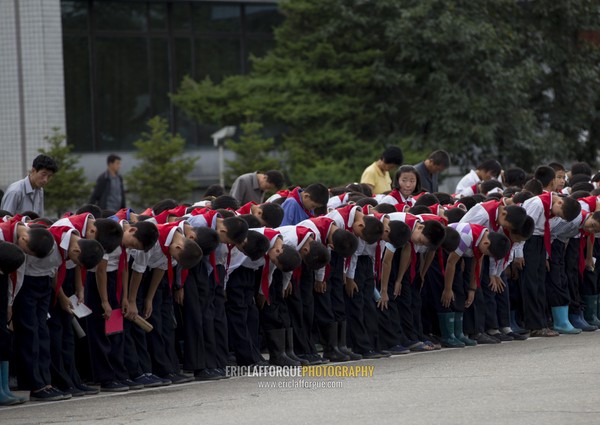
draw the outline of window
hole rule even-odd
[[[146,121],[155,114],[168,118],[172,130],[180,133],[191,147],[213,143],[209,135],[218,128],[208,123],[196,123],[171,104],[169,93],[176,91],[185,75],[198,79],[208,76],[214,81],[220,81],[227,76],[249,72],[249,55],[262,56],[274,45],[272,29],[281,23],[282,16],[273,2],[267,3],[188,1],[171,1],[61,0],[63,31],[67,133],[69,141],[77,152],[133,150],[133,143],[146,128]]]

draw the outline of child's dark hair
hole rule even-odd
[[[385,149],[380,158],[384,163],[388,164],[392,164],[400,166],[403,162],[404,157],[401,148],[394,146],[390,146]]]
[[[105,252],[101,245],[98,241],[80,238],[77,242],[81,251],[81,252],[78,258],[79,263],[86,269],[91,269],[97,266],[100,262],[104,256]]]
[[[509,187],[513,186],[515,187],[522,188],[526,181],[527,175],[525,171],[521,168],[515,167],[517,168],[512,168],[504,171],[503,179],[505,186]]]
[[[356,201],[356,205],[362,207],[366,205],[370,205],[374,207],[378,205],[377,201],[374,198],[370,197],[365,197]]]
[[[573,176],[579,174],[584,174],[590,177],[593,175],[591,167],[588,163],[584,162],[578,162],[571,165],[571,173]]]
[[[455,251],[458,247],[460,242],[460,236],[458,232],[455,228],[450,227],[446,227],[445,232],[445,236],[441,246],[442,249],[447,252],[451,252]]]
[[[398,212],[395,206],[391,204],[383,203],[377,205],[372,209],[376,212],[386,214]]]
[[[358,240],[355,235],[348,231],[343,229],[338,228],[332,233],[333,250],[341,256],[344,257],[349,257],[353,255],[356,250],[358,246]]]
[[[220,242],[217,232],[213,229],[209,227],[195,227],[194,232],[196,233],[196,237],[195,242],[199,245],[203,252],[203,255],[208,255],[212,252],[219,246]]]
[[[262,219],[268,227],[275,228],[280,226],[283,220],[284,214],[283,210],[280,205],[273,203],[265,203],[260,205],[260,209],[262,210]]]
[[[513,195],[512,199],[514,203],[518,204],[522,204],[527,200],[535,196],[533,193],[527,190],[522,190],[514,195]]]
[[[543,188],[547,187],[556,177],[556,173],[554,169],[550,166],[542,165],[535,169],[534,178],[541,182]]]
[[[503,194],[503,196],[507,198],[511,198],[514,194],[518,193],[521,189],[520,187],[515,186],[511,186],[504,189]]]
[[[480,183],[480,190],[481,194],[483,194],[487,196],[488,192],[496,188],[502,189],[502,185],[500,181],[491,179],[491,180],[484,181]]]
[[[423,223],[424,227],[422,233],[429,241],[428,248],[436,248],[440,246],[444,239],[445,235],[445,229],[443,225],[438,221],[428,220]]]
[[[586,174],[572,174],[571,178],[569,180],[569,185],[572,186],[580,182],[586,182],[586,183],[590,181],[590,177]]]
[[[436,192],[432,194],[437,198],[439,203],[443,205],[453,204],[455,200],[454,199],[450,194],[442,192]]]
[[[179,266],[184,269],[190,269],[197,265],[201,260],[203,256],[202,250],[198,244],[194,241],[186,238],[184,241],[183,248],[180,252],[177,261]]]
[[[265,173],[267,182],[274,186],[278,191],[281,187],[283,187],[285,180],[284,176],[282,172],[278,170],[270,170]]]
[[[32,164],[32,168],[38,171],[45,169],[53,172],[54,173],[58,172],[58,166],[54,159],[44,154],[40,154],[34,159]]]
[[[167,210],[177,207],[177,203],[175,200],[171,199],[165,199],[156,203],[152,208],[154,215],[158,215],[164,211]]]
[[[429,207],[429,206],[440,203],[439,199],[433,194],[429,193],[427,193],[422,195],[416,200],[414,204],[415,206],[422,205]]]
[[[368,244],[372,244],[380,240],[383,234],[384,228],[383,223],[375,217],[368,216],[364,216],[363,220],[365,225],[362,232],[362,239]]]
[[[532,217],[528,216],[527,216],[524,221],[520,228],[516,229],[513,230],[513,233],[522,237],[525,239],[529,239],[532,235],[535,229],[535,223]]]
[[[28,230],[28,234],[29,240],[27,245],[29,249],[33,252],[34,256],[38,258],[43,258],[47,256],[52,250],[54,246],[54,239],[52,235],[46,228],[42,227],[33,227],[31,224]]]
[[[236,214],[232,211],[233,210],[220,208],[216,210],[220,215],[223,218],[229,218],[236,217]]]
[[[566,197],[563,200],[563,204],[562,209],[563,219],[570,222],[574,220],[580,214],[581,210],[581,206],[578,201],[572,198]]]
[[[390,228],[388,236],[390,243],[397,249],[401,249],[410,239],[411,235],[411,231],[409,227],[405,222],[394,220],[389,222],[389,226]]]
[[[262,224],[259,219],[255,216],[251,214],[242,214],[244,215],[239,215],[238,217],[244,220],[248,225],[248,229],[264,227],[262,225]]]
[[[116,221],[109,219],[104,219],[100,218],[95,221],[96,233],[95,238],[101,245],[106,253],[111,253],[122,243],[123,233],[123,229]]]
[[[206,190],[204,194],[203,199],[210,198],[215,198],[225,194],[225,189],[221,186],[217,184],[214,184],[209,186]]]
[[[323,206],[327,205],[329,198],[329,192],[326,186],[317,182],[306,187],[304,190],[310,197],[312,201],[319,205]]]
[[[566,171],[566,168],[561,164],[557,162],[552,162],[547,165],[555,170],[555,172],[562,171]]]
[[[267,252],[270,248],[270,243],[268,238],[263,234],[253,230],[249,230],[246,237],[246,241],[241,249],[246,256],[252,261],[256,261],[263,257]]]
[[[214,199],[211,203],[211,208],[216,210],[217,209],[230,209],[235,211],[240,208],[239,201],[233,197],[229,195],[222,195]]]
[[[513,229],[517,229],[521,227],[525,220],[527,216],[525,209],[517,205],[510,205],[505,207],[506,215],[506,221],[510,223]]]
[[[491,159],[484,161],[477,166],[477,170],[491,171],[493,176],[497,177],[500,175],[502,168],[501,164],[498,161]]]
[[[415,205],[408,210],[409,213],[414,215],[425,214],[429,214],[432,212],[431,211],[427,206],[423,205]]]
[[[480,203],[485,201],[486,199],[487,198],[483,195],[478,193],[473,195],[472,196],[476,203]]]
[[[586,191],[590,192],[594,190],[594,187],[592,183],[586,182],[580,182],[573,184],[571,188],[572,191]]]
[[[246,238],[248,231],[248,226],[246,222],[242,219],[238,217],[230,217],[224,219],[223,224],[226,229],[228,238],[232,240],[233,243],[238,244],[243,242]]]
[[[330,260],[330,256],[329,249],[324,245],[320,242],[312,240],[309,244],[309,253],[305,255],[303,259],[304,263],[309,270],[316,270],[321,268],[328,264]]]
[[[498,232],[492,232],[488,232],[488,237],[490,242],[489,249],[490,254],[494,259],[499,260],[506,257],[511,248],[511,243],[509,239],[505,234]]]
[[[153,223],[149,222],[142,221],[130,225],[136,230],[133,236],[142,243],[143,251],[147,252],[155,245],[158,239],[159,235],[158,229]]]
[[[371,188],[368,184],[364,183],[360,183],[360,185],[362,189],[361,191],[368,197],[372,197],[373,195],[372,189]]]
[[[6,210],[0,209],[0,217],[8,216],[12,216],[13,214],[10,212]],[[0,201],[2,199],[1,195],[0,197]]]
[[[461,198],[456,202],[464,205],[467,209],[467,211],[471,209],[473,207],[478,203],[473,196],[466,196]]]
[[[541,182],[539,180],[535,179],[530,179],[530,180],[526,182],[523,188],[523,189],[528,191],[532,193],[535,196],[539,195],[543,193],[543,186]]]
[[[578,199],[586,197],[591,196],[591,193],[587,191],[574,191],[568,196],[575,199]]]
[[[75,213],[76,215],[86,213],[91,213],[94,217],[95,218],[102,218],[102,212],[101,208],[96,205],[92,204],[85,204],[81,206],[80,206]]]
[[[0,270],[3,274],[7,275],[15,271],[24,263],[25,259],[25,255],[21,249],[17,245],[4,241],[0,241]]]
[[[458,223],[466,213],[462,208],[453,208],[444,212],[445,216],[447,219],[449,224],[454,223]]]
[[[25,216],[30,218],[30,220],[35,220],[41,218],[40,215],[31,210],[27,210],[20,213],[20,215]],[[8,214],[12,216],[14,214]]]
[[[282,253],[277,257],[278,269],[285,273],[290,272],[301,266],[302,262],[300,255],[297,250],[290,246],[284,244],[282,249]]]
[[[400,189],[399,180],[402,174],[407,173],[413,173],[416,178],[416,184],[412,194],[413,195],[419,194],[421,191],[420,175],[414,166],[410,165],[404,165],[399,168],[395,174],[393,181],[393,188],[399,191]]]

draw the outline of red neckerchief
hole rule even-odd
[[[301,199],[300,190],[302,190],[298,187],[296,187],[290,194],[289,192],[288,198],[292,198],[298,203],[309,218],[314,217],[314,215],[312,212],[305,208],[303,203]]]
[[[73,214],[74,213],[68,211],[64,213],[61,218],[67,218],[72,216]]]
[[[314,217],[309,220],[314,223],[319,233],[320,239],[323,245],[327,246],[327,238],[329,234],[331,228],[335,221],[329,217],[321,216],[319,217]]]
[[[398,201],[398,204],[408,205],[406,206],[411,207],[414,205],[413,198],[410,195],[409,197],[405,199],[399,191],[398,189],[393,189],[388,195],[393,197],[394,199]]]
[[[82,237],[85,237],[86,232],[87,228],[87,223],[88,217],[94,218],[92,214],[88,213],[82,213],[84,214],[73,215],[67,218],[69,221]]]
[[[478,192],[478,184],[479,183],[475,184],[470,187],[473,193],[473,194],[477,194]]]
[[[202,215],[208,212],[209,211],[213,211],[208,208],[204,207],[197,207],[188,213],[192,216]]]
[[[437,215],[439,215],[440,204],[438,203],[437,203],[428,207],[432,214]]]
[[[488,230],[485,226],[474,224],[469,224],[472,234],[473,243],[472,248],[474,254],[475,266],[475,277],[478,289],[480,286],[480,274],[481,268],[480,261],[483,255],[479,249],[478,244],[483,233]]]
[[[159,243],[161,250],[167,259],[168,263],[167,276],[168,276],[169,288],[172,288],[174,274],[173,273],[172,258],[169,252],[169,246],[165,245],[169,235],[173,228],[177,228],[179,223],[167,223],[165,224],[158,224],[157,226],[159,233],[158,243]]]
[[[154,217],[155,215],[152,209],[153,208],[147,208],[147,209],[143,211],[140,215],[148,216],[150,217]]]
[[[14,234],[16,230],[17,225],[19,225],[20,221],[16,220],[14,218],[9,221],[0,223],[0,230],[3,234],[5,242],[14,243]],[[13,296],[15,295],[17,282],[17,272],[15,271],[9,274],[9,278],[10,278],[13,290]]]
[[[587,216],[592,214],[582,209],[582,223],[581,227],[579,231],[580,236],[579,253],[578,268],[580,276],[583,277],[584,272],[586,264],[586,242],[595,238],[594,234],[584,230],[584,224],[587,218]]]
[[[306,242],[310,236],[315,236],[314,232],[310,229],[306,227],[302,226],[295,226],[296,235],[297,239],[297,250],[299,251]],[[301,278],[302,272],[302,265],[301,265],[292,271],[292,281],[293,285],[297,288]]]
[[[394,204],[394,208],[395,207],[397,212],[404,212],[409,209],[409,206],[407,204],[403,203],[397,203],[399,204]]]
[[[281,190],[276,192],[276,195],[280,196],[278,197],[286,198],[290,195],[291,191],[286,189],[285,190]]]
[[[249,202],[244,205],[237,210],[236,209],[236,213],[240,215],[251,214],[251,209],[253,205],[258,205],[254,202],[253,201]]]
[[[489,218],[489,225],[493,231],[497,232],[500,227],[498,223],[497,224],[498,209],[501,203],[500,201],[496,200],[489,200],[491,201],[484,202],[480,204],[484,209],[487,213]]]
[[[548,257],[551,258],[551,240],[550,225],[549,221],[552,216],[551,212],[552,198],[552,192],[546,192],[537,196],[543,203],[545,220],[544,227],[544,243]]]
[[[437,251],[437,256],[438,262],[442,275],[444,276],[445,274],[444,257],[442,248],[440,246]]]
[[[63,234],[73,230],[71,227],[65,226],[52,226],[48,229],[54,238],[61,258],[61,263],[57,270],[56,279],[55,298],[54,302],[56,303],[59,291],[63,285],[66,274],[66,267],[65,250],[60,246]]]
[[[444,217],[442,217],[436,214],[420,214],[419,217],[424,221],[437,221],[441,223],[442,225],[447,226],[448,224],[448,220]]]
[[[130,218],[130,213],[134,211],[128,208],[124,208],[116,212],[115,215],[115,216],[121,220],[129,220]]]
[[[578,201],[583,202],[588,205],[591,213],[595,213],[598,200],[598,196],[588,196],[590,197],[579,198]]]

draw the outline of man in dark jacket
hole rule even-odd
[[[125,195],[122,176],[118,173],[121,166],[121,158],[116,155],[112,154],[107,157],[107,170],[101,174],[98,178],[91,197],[89,203],[98,205],[100,208],[115,211],[125,207]]]

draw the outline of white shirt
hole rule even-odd
[[[472,170],[460,180],[456,187],[455,192],[458,195],[463,196],[467,196],[466,191],[471,189],[472,186],[481,182],[481,180],[477,174],[475,170]]]

